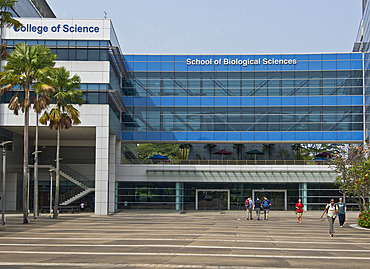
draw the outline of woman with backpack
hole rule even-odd
[[[302,221],[302,217],[303,211],[304,206],[301,199],[298,199],[298,203],[295,205],[296,209],[297,219],[298,217],[298,223],[300,223],[301,225]]]
[[[327,218],[329,222],[329,233],[331,237],[333,237],[335,232],[334,231],[334,222],[336,218],[336,206],[334,202],[334,199],[331,199],[330,202],[330,204],[327,204],[324,211],[321,216],[322,219],[325,213],[327,214]]]

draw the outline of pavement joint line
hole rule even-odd
[[[176,268],[196,268],[202,269],[200,268],[211,269],[228,269],[226,268],[235,269],[276,269],[274,268],[286,269],[282,267],[256,267],[234,266],[215,266],[193,265],[169,264],[133,264],[111,263],[62,263],[28,262],[0,262],[0,266],[25,266],[48,267],[58,267],[62,266],[77,267],[91,267],[104,268],[109,267],[114,268],[135,267],[133,268],[143,267]],[[297,269],[299,268],[295,268],[289,267],[289,269]],[[298,269],[306,269],[308,268],[301,268]]]
[[[219,242],[226,242],[249,243],[274,243],[285,244],[283,243],[290,244],[322,244],[345,245],[370,245],[370,243],[353,242],[327,241],[314,241],[316,242],[308,241],[310,242],[304,241],[279,241],[269,240],[271,241],[263,240],[243,240],[239,239],[229,240],[204,239],[200,238],[188,238],[183,239],[181,238],[179,239],[173,238],[174,239],[166,238],[116,238],[118,237],[112,238],[75,238],[77,237],[71,238],[39,238],[17,237],[0,237],[0,240],[4,239],[19,240],[42,240],[75,241],[188,241]],[[335,237],[334,240],[339,237]]]
[[[34,246],[41,247],[91,247],[114,248],[126,248],[133,247],[138,248],[142,247],[161,248],[173,248],[206,249],[224,249],[247,250],[262,250],[291,251],[295,251],[330,252],[370,252],[370,250],[364,249],[365,250],[341,249],[324,249],[302,248],[286,248],[274,247],[276,248],[270,247],[245,247],[223,246],[215,246],[181,245],[144,245],[146,244],[138,245],[108,245],[98,244],[94,245],[80,244],[0,244],[0,246],[13,246],[32,247],[36,247]]]
[[[211,253],[207,254],[203,253],[202,254],[196,253],[169,253],[165,252],[145,253],[146,252],[138,253],[132,252],[122,253],[110,252],[106,253],[100,252],[72,252],[58,251],[54,252],[48,251],[0,251],[1,254],[31,254],[60,255],[79,255],[77,256],[85,255],[108,256],[170,256],[172,257],[177,256],[190,257],[188,256],[197,257],[204,257],[237,258],[244,258],[283,259],[306,259],[339,260],[370,260],[370,257],[355,257],[347,256],[343,257],[337,256],[315,256],[279,255],[260,255],[222,254],[215,254]]]

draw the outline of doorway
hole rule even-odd
[[[230,210],[230,190],[218,189],[200,189],[196,190],[196,210]]]
[[[252,198],[255,202],[255,198],[259,197],[262,201],[264,197],[267,197],[271,202],[271,209],[276,210],[287,210],[287,190],[252,190]]]

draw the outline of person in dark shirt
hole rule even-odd
[[[264,209],[264,219],[267,220],[268,220],[269,211],[271,204],[270,200],[267,199],[267,197],[264,197],[263,205]]]
[[[261,200],[257,197],[254,203],[253,208],[256,212],[257,218],[257,220],[260,220],[261,203]]]

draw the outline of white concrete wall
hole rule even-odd
[[[243,166],[223,165],[225,166],[217,165],[138,165],[122,164],[116,166],[116,181],[137,182],[231,182],[278,183],[310,183],[308,182],[332,183],[336,175],[334,171],[326,166],[316,165],[296,166],[292,165],[276,166],[259,166],[247,165]]]

